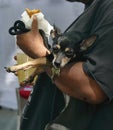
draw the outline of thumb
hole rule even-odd
[[[33,18],[32,27],[31,31],[35,33],[36,32],[37,34],[38,26],[38,21],[36,15],[34,15]]]

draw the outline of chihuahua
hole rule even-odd
[[[85,39],[78,43],[70,43],[69,39],[66,37],[62,35],[62,34],[55,30],[55,31],[51,33],[52,37],[53,43],[50,50],[51,50],[51,54],[45,57],[40,58],[32,60],[22,64],[18,65],[11,66],[9,67],[5,67],[6,71],[8,72],[12,72],[14,73],[20,70],[24,70],[24,71],[28,69],[33,68],[35,67],[36,69],[33,73],[33,74],[29,76],[29,78],[22,82],[21,85],[22,86],[23,86],[28,83],[33,81],[36,75],[41,73],[44,72],[44,68],[48,66],[52,68],[52,74],[51,79],[53,79],[55,75],[60,75],[60,69],[66,65],[67,64],[74,61],[75,62],[84,60],[83,57],[85,51],[87,51],[90,46],[94,43],[97,38],[97,36],[95,35],[93,35]]]

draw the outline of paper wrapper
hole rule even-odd
[[[49,22],[44,18],[44,14],[41,12],[38,13],[33,15],[31,18],[29,16],[26,11],[24,11],[21,16],[22,16],[22,19],[20,19],[24,22],[27,29],[31,29],[33,18],[34,15],[38,16],[37,17],[38,23],[38,29],[42,29],[45,33],[46,37],[48,37],[49,38],[51,30],[53,30],[53,26],[51,26]]]

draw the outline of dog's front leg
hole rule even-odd
[[[42,58],[35,59],[31,61],[29,61],[25,63],[21,64],[8,67],[5,67],[6,71],[9,72],[15,73],[16,72],[20,70],[25,70],[36,67],[39,65],[41,66],[42,64],[42,66],[45,65],[49,64],[49,63],[46,57],[40,57]]]
[[[41,73],[45,72],[45,68],[44,70],[45,66],[46,65],[40,65],[42,66],[37,66],[37,67],[32,73],[29,77],[20,83],[20,86],[24,86],[28,84],[33,84],[33,82],[36,76]]]

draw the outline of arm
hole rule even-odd
[[[54,82],[59,89],[63,92],[71,96],[79,99],[90,103],[93,104],[97,104],[102,102],[106,100],[107,98],[105,94],[100,87],[96,82],[96,81],[89,77],[83,70],[83,64],[82,62],[78,62],[80,63],[70,64],[68,65],[63,68],[62,68],[60,77],[56,77],[54,81]]]
[[[17,45],[29,56],[33,58],[35,58],[45,56],[50,53],[44,45],[43,40],[38,30],[37,29],[38,23],[36,22],[38,22],[36,17],[34,17],[32,25],[32,27],[31,31],[28,32],[17,36]]]

